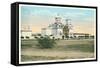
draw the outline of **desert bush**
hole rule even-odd
[[[21,39],[24,39],[23,35],[22,37],[21,35]]]
[[[39,37],[41,38],[37,38],[38,43],[37,46],[37,47],[42,48],[53,48],[56,43],[54,39],[50,39],[50,37]]]
[[[29,36],[26,36],[26,39],[29,39]]]

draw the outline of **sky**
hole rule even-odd
[[[35,5],[22,5],[21,8],[21,24],[24,25],[26,24],[27,26],[27,24],[30,25],[33,33],[39,33],[41,32],[41,28],[45,28],[46,27],[50,24],[54,23],[55,21],[55,15],[56,17],[58,13],[59,15],[62,19],[61,20],[62,23],[65,24],[65,19],[71,19],[71,23],[73,26],[73,31],[76,33],[88,33],[94,35],[95,35],[96,29],[95,30],[96,26],[96,10],[92,8],[85,8],[69,7],[62,7],[52,6],[54,7],[50,6],[41,6],[37,5],[39,6]]]

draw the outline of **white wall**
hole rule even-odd
[[[32,32],[21,32],[21,34],[24,38],[25,39],[27,35],[30,39],[32,36]]]
[[[27,1],[34,2],[47,3],[62,4],[78,5],[87,5],[92,6],[90,5],[94,6],[98,6],[99,10],[98,12],[99,12],[100,12],[100,0],[1,0],[0,3],[0,68],[17,68],[17,67],[10,64],[10,48],[11,50],[10,45],[10,26],[11,28],[10,23],[10,5],[12,2],[19,1],[25,1],[29,2]],[[18,68],[100,68],[99,65],[100,67],[100,61],[97,62],[90,62],[74,63],[70,63],[60,64],[44,65],[36,65],[34,66],[35,65],[29,66],[22,66]],[[98,32],[99,36],[98,37],[100,42],[100,32]],[[100,46],[98,46],[98,51],[100,52]],[[99,17],[100,18],[100,15],[100,13],[98,13],[98,19]],[[98,24],[100,27],[100,20],[100,19]],[[99,61],[100,59],[100,53],[99,54]],[[100,28],[99,26],[99,30]]]

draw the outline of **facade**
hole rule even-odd
[[[83,33],[73,33],[74,38],[88,38],[92,35],[89,34]]]
[[[56,16],[55,18],[55,22],[52,24],[48,24],[50,25],[46,27],[48,28],[42,28],[42,32],[40,33],[44,36],[45,35],[51,35],[55,38],[61,38],[63,34],[63,30],[61,29],[63,29],[63,25],[61,21],[61,17],[60,16]]]
[[[42,36],[49,35],[53,35],[51,34],[52,32],[53,31],[49,28],[42,28],[41,32]]]
[[[21,38],[24,39],[32,39],[33,38],[32,35],[32,31],[29,25],[22,25],[21,28]]]

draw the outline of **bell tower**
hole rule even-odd
[[[55,23],[60,24],[61,22],[61,18],[58,13],[57,16],[55,18]]]

